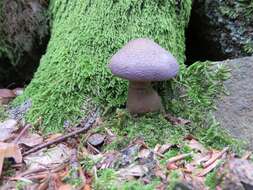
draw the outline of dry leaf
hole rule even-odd
[[[20,150],[18,146],[18,145],[10,143],[4,143],[0,142],[0,177],[1,175],[4,159],[5,158],[12,158],[14,159],[16,163],[21,163],[22,161],[22,155]]]
[[[192,140],[188,140],[188,144],[187,145],[192,149],[198,151],[202,153],[208,152],[208,151],[201,143],[194,139],[190,139]]]
[[[24,159],[25,163],[27,164],[28,170],[32,170],[42,168],[49,167],[49,166],[57,164],[58,165],[62,164],[68,160],[70,160],[69,159],[71,155],[71,149],[66,146],[63,144],[58,144],[57,146],[46,150],[45,152],[45,149],[27,156]]]
[[[154,151],[158,153],[163,154],[167,152],[173,145],[172,144],[168,144],[160,145],[159,144],[155,146]]]
[[[33,147],[37,145],[42,143],[43,141],[43,137],[41,137],[41,136],[37,134],[27,133],[26,135],[22,136],[20,140],[19,139],[18,144],[23,144],[30,147]]]
[[[2,123],[0,123],[0,127],[1,131],[0,136],[0,141],[5,141],[11,137],[12,136],[11,134],[18,129],[18,122],[16,120],[12,119],[9,119],[7,120]]]
[[[180,117],[176,117],[171,115],[172,114],[167,113],[165,116],[165,119],[171,123],[173,125],[187,125],[191,124],[191,121],[189,120],[184,119]]]

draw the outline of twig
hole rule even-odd
[[[88,131],[92,126],[95,122],[98,116],[99,112],[98,108],[95,112],[91,113],[91,115],[89,116],[81,129],[77,130],[66,135],[61,136],[51,141],[49,141],[47,142],[37,146],[25,152],[24,152],[23,156],[26,156],[37,151],[42,149],[43,148],[51,146],[53,144],[57,144],[64,141],[69,138],[80,134]],[[80,124],[76,125],[79,126]]]
[[[220,152],[216,155],[214,156],[206,162],[204,163],[203,164],[204,169],[205,168],[212,164],[213,163],[218,159],[225,153],[230,149],[227,147],[225,148]]]
[[[199,177],[203,177],[210,172],[219,164],[220,160],[215,160],[214,162],[207,167],[201,172],[198,174],[196,175]]]
[[[73,179],[78,179],[79,175],[78,174],[79,164],[77,156],[77,151],[76,149],[72,149],[71,151],[70,164],[72,171],[73,171],[72,176]]]
[[[29,124],[25,126],[20,133],[13,141],[14,144],[17,144],[18,142],[26,132],[31,126],[30,124]]]
[[[186,158],[187,157],[191,156],[193,154],[191,153],[185,153],[187,154],[183,154],[170,158],[167,163],[168,164],[182,160]]]
[[[253,152],[247,151],[242,157],[242,159],[247,160],[251,157],[252,153]]]

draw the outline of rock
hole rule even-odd
[[[28,112],[32,105],[32,101],[30,99],[26,99],[28,100],[25,100],[22,104],[17,106],[17,107],[12,108],[9,110],[8,111],[9,118],[11,118],[17,120],[21,120],[23,119],[25,114]]]
[[[4,86],[12,85],[12,87],[18,84],[22,85],[30,80],[37,68],[41,55],[43,55],[45,51],[49,37],[49,20],[47,12],[47,6],[45,1],[35,0],[27,0],[23,1],[13,0],[12,1],[6,0],[2,0],[0,4],[0,84]]]
[[[91,135],[88,139],[88,143],[89,143],[94,146],[98,146],[102,144],[104,142],[105,138],[105,136],[100,134],[95,134]]]
[[[17,130],[18,128],[18,122],[16,120],[10,119],[8,120],[7,120],[2,123],[0,123],[0,131],[1,129],[0,137],[0,141],[4,141],[10,138],[13,132]]]
[[[193,23],[192,35],[197,35],[194,33],[198,33],[198,41],[203,44],[204,42],[207,52],[208,50],[209,57],[217,58],[218,55],[221,58],[232,58],[250,55],[253,53],[253,16],[252,18],[253,10],[252,1],[232,1],[210,0],[195,0],[193,6],[190,27]]]
[[[225,163],[224,166],[219,169],[218,174],[218,181],[220,181],[220,186],[221,186],[223,190],[231,190],[229,189],[238,190],[249,190],[253,189],[253,163],[247,160],[239,159],[232,159]]]
[[[231,78],[225,81],[225,86],[230,95],[224,95],[217,100],[217,110],[214,114],[219,122],[220,122],[221,126],[228,130],[232,135],[240,139],[249,141],[250,149],[253,150],[253,88],[253,55],[252,57],[248,57],[231,60],[229,60],[222,62],[216,62],[219,64],[224,64],[228,66],[231,71]]]

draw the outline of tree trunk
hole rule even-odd
[[[67,0],[52,0],[50,3],[50,10],[52,14],[52,21],[51,36],[46,53],[42,58],[38,69],[32,81],[27,87],[23,96],[19,98],[16,102],[21,102],[30,97],[32,101],[32,107],[27,115],[28,121],[35,121],[38,117],[42,117],[47,131],[50,130],[61,129],[65,120],[73,121],[83,114],[92,105],[97,104],[111,106],[118,106],[126,103],[127,91],[127,81],[115,77],[111,74],[106,66],[111,56],[120,48],[131,39],[142,37],[147,37],[152,39],[171,52],[178,59],[183,69],[185,44],[184,32],[189,19],[191,4],[191,0],[169,0],[94,0],[77,0],[73,1]]]

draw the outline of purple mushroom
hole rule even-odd
[[[161,110],[162,106],[161,99],[157,93],[152,87],[151,81],[162,81],[167,80],[176,76],[179,70],[179,66],[176,60],[171,53],[170,53],[153,41],[149,39],[140,38],[130,41],[111,58],[109,66],[113,74],[121,78],[129,80],[129,88],[128,93],[127,108],[130,113],[140,113],[155,112]]]

